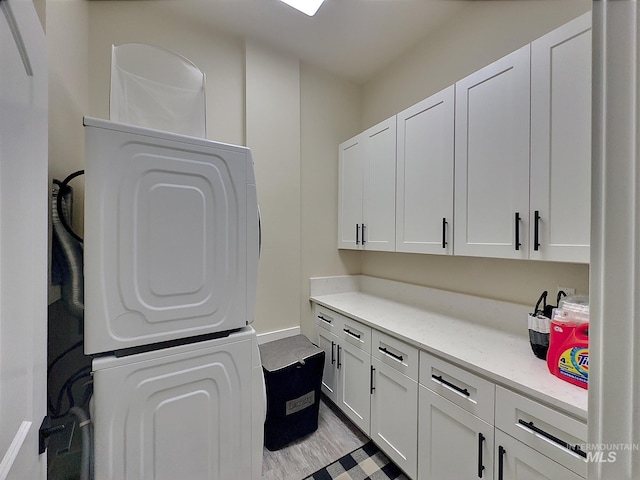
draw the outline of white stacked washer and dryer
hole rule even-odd
[[[86,155],[84,271],[85,279],[85,353],[93,356],[94,392],[92,414],[94,429],[94,471],[96,480],[242,480],[261,478],[263,427],[265,411],[264,381],[255,332],[251,326],[254,315],[260,235],[258,205],[252,156],[249,149],[193,137],[92,118],[84,118]]]

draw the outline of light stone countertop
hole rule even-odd
[[[549,373],[546,362],[535,357],[526,336],[498,328],[455,318],[450,315],[433,312],[423,306],[415,306],[359,291],[315,295],[312,288],[311,301],[370,326],[482,376],[495,383],[519,392],[543,403],[561,410],[583,421],[587,420],[587,390],[565,382]]]

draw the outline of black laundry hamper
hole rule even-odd
[[[324,364],[324,351],[313,344],[303,334],[262,344],[260,350],[265,380],[267,403],[267,410],[264,433],[264,445],[271,451],[280,449],[292,442],[317,430],[322,377]]]

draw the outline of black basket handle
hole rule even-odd
[[[546,310],[547,305],[546,301],[548,293],[547,291],[543,291],[536,304],[535,307],[533,315],[537,315],[538,313],[542,313]],[[542,301],[544,305],[542,309],[540,309],[540,305]]]

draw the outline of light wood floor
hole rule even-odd
[[[363,445],[369,439],[361,432],[332,405],[330,401],[322,399],[320,403],[319,424],[317,431],[295,442],[280,450],[272,452],[264,448],[263,463],[263,480],[301,480],[327,465],[333,462]]]

